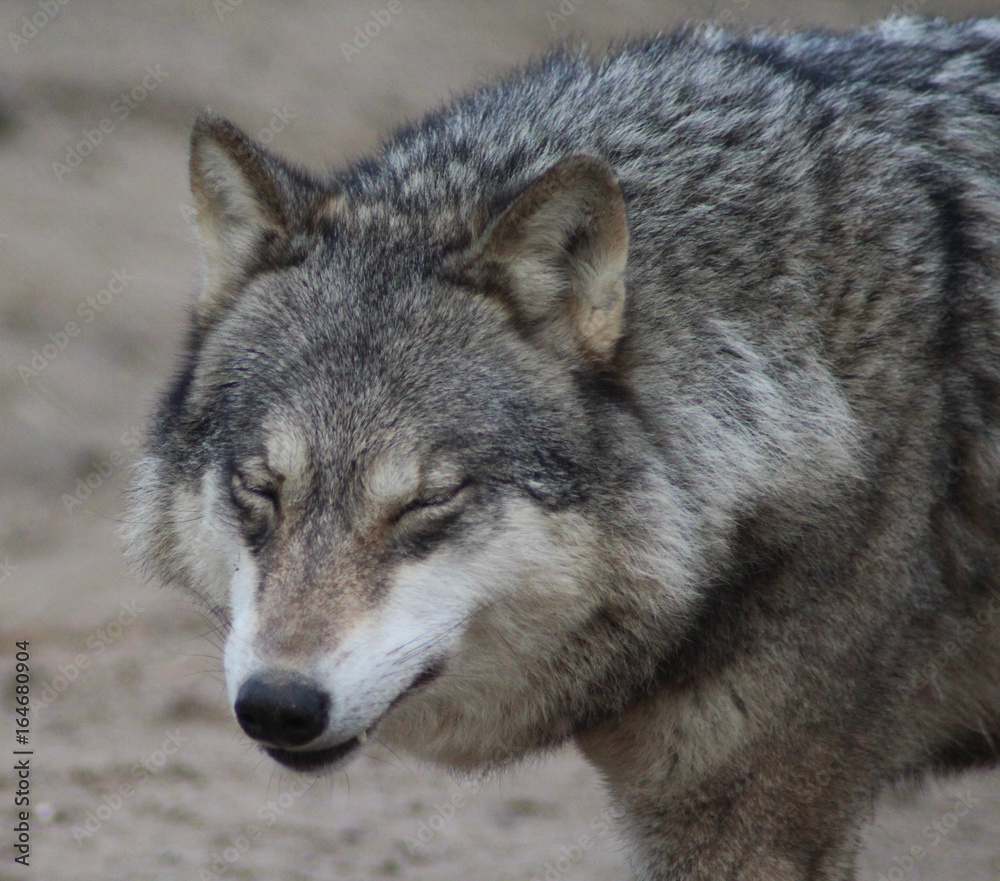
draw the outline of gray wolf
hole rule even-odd
[[[223,667],[239,725],[284,767],[329,768],[357,753],[368,737],[458,770],[492,769],[573,738],[606,779],[638,879],[851,879],[859,830],[879,789],[899,778],[996,761],[1000,728],[1000,19],[957,24],[901,19],[854,34],[735,35],[707,27],[625,45],[596,65],[569,49],[472,93],[391,135],[374,155],[321,178],[276,157],[224,120],[206,112],[193,125],[190,168],[205,276],[178,373],[162,400],[128,503],[127,546],[138,570],[189,589],[230,622]]]

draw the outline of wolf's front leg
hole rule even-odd
[[[630,844],[631,862],[636,881],[852,881],[859,826],[867,819],[878,784],[877,734],[846,731],[833,720],[795,724],[776,716],[764,727],[747,722],[747,707],[730,687],[652,697],[621,718],[578,736],[579,747],[604,775],[612,794],[624,812],[621,832]]]

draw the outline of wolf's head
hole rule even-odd
[[[224,668],[233,709],[243,729],[281,763],[300,769],[329,765],[355,749],[374,730],[392,744],[460,767],[499,762],[556,741],[622,706],[648,687],[690,604],[686,514],[641,428],[642,415],[630,396],[626,296],[628,229],[625,203],[612,171],[598,159],[571,155],[471,203],[381,199],[349,180],[320,182],[268,154],[231,124],[203,114],[192,131],[191,176],[206,276],[179,374],[165,398],[130,497],[128,552],[141,571],[186,586],[231,621]]]

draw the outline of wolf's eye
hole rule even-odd
[[[429,514],[451,512],[455,506],[451,505],[465,495],[465,491],[471,484],[470,480],[466,479],[447,486],[429,488],[405,504],[399,509],[396,519],[400,520],[409,515],[424,512]]]
[[[258,476],[250,476],[236,469],[233,474],[232,482],[234,491],[247,496],[273,504],[277,497],[277,482],[268,477]]]
[[[278,502],[278,482],[269,474],[248,472],[237,469],[233,472],[231,483],[231,494],[233,501],[252,537],[261,535],[267,530],[276,511]]]

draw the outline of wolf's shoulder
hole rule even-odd
[[[429,203],[438,209],[469,200],[503,202],[552,163],[572,153],[588,153],[606,159],[623,179],[662,171],[664,158],[782,141],[794,150],[834,117],[850,129],[871,129],[898,141],[922,140],[918,116],[931,104],[939,122],[976,115],[1000,133],[1000,18],[955,24],[902,17],[850,34],[813,31],[785,34],[763,31],[736,33],[705,25],[621,43],[596,63],[580,48],[558,47],[538,61],[478,87],[399,129],[384,141],[379,153],[345,169],[337,180],[354,197],[393,201],[396,209],[418,214]]]

